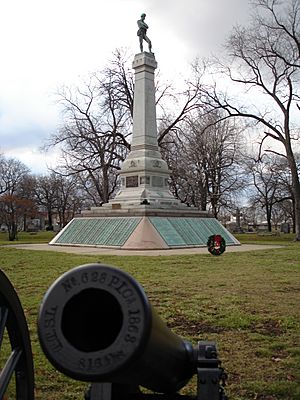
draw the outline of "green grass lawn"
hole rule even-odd
[[[42,297],[49,286],[59,275],[73,267],[86,263],[101,262],[118,267],[132,274],[143,286],[152,303],[162,318],[174,332],[196,344],[198,340],[215,340],[218,346],[219,354],[225,368],[229,375],[227,393],[231,400],[251,400],[300,399],[300,243],[293,243],[290,236],[265,236],[249,235],[250,237],[239,235],[240,242],[285,244],[282,248],[277,248],[264,251],[225,253],[218,258],[208,254],[176,256],[81,256],[61,253],[23,250],[6,247],[0,248],[1,267],[15,286],[23,305],[30,329],[35,366],[36,382],[36,400],[83,399],[84,384],[66,378],[55,370],[44,357],[38,343],[36,329],[37,314]],[[182,392],[187,393],[195,393],[195,379]]]
[[[23,244],[34,243],[48,243],[55,235],[55,233],[51,231],[42,231],[38,232],[19,232],[17,238],[17,240],[13,241],[9,241],[8,238],[8,234],[4,232],[0,232],[0,245],[9,245],[20,244],[25,243]]]
[[[252,233],[247,233],[235,235],[235,236],[241,243],[248,244],[275,244],[273,245],[282,244],[284,245],[293,242],[294,238],[295,238],[295,234],[289,233],[291,234],[282,234],[278,232],[268,233],[269,232],[263,232],[258,234]]]

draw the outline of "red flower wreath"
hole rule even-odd
[[[213,255],[219,255],[223,254],[226,248],[226,243],[224,239],[221,235],[211,235],[208,239],[207,243],[208,251]]]

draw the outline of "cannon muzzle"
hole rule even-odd
[[[38,332],[42,348],[50,361],[58,370],[75,379],[91,382],[110,382],[124,384],[140,385],[155,391],[165,393],[177,392],[196,372],[195,352],[192,345],[169,330],[153,310],[141,285],[128,274],[116,268],[101,264],[88,264],[77,267],[66,273],[54,282],[47,292],[41,305],[38,322]]]

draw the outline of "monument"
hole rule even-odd
[[[133,62],[135,73],[133,128],[131,150],[121,167],[120,176],[120,190],[112,200],[100,207],[93,207],[89,210],[83,211],[77,216],[49,243],[53,245],[69,245],[111,247],[142,250],[147,249],[164,249],[206,246],[209,235],[220,234],[225,240],[227,245],[238,245],[239,243],[220,223],[208,213],[187,206],[174,197],[169,188],[168,181],[171,173],[166,162],[162,158],[158,145],[154,77],[157,64],[150,39],[146,35],[148,25],[144,22],[146,15],[142,14],[138,24],[138,34],[141,52],[135,55]],[[148,44],[149,52],[143,51],[143,43],[144,39]]]

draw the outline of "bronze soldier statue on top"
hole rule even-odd
[[[137,34],[139,37],[140,49],[142,53],[143,51],[143,40],[145,40],[148,44],[150,54],[152,51],[152,45],[150,40],[146,35],[148,27],[144,20],[145,20],[146,14],[144,13],[142,14],[141,15],[141,19],[137,21],[138,26],[139,28],[137,32]]]

